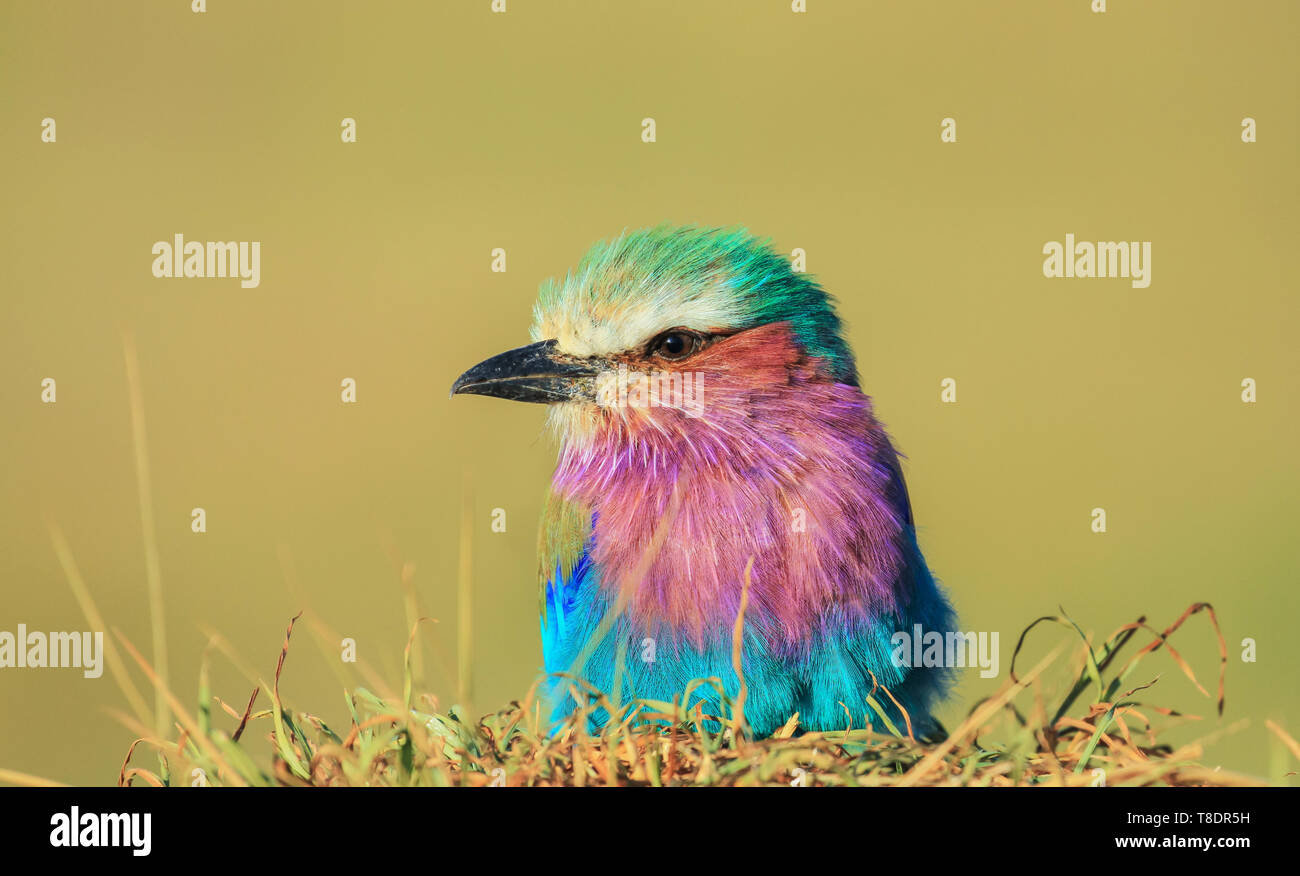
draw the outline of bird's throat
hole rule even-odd
[[[728,636],[739,609],[746,565],[753,560],[747,615],[771,640],[797,645],[834,614],[876,617],[897,607],[903,519],[889,492],[898,461],[888,437],[872,413],[870,401],[856,388],[824,379],[811,362],[783,368],[779,379],[745,368],[715,369],[709,373],[709,396],[702,416],[689,418],[673,410],[617,417],[563,447],[552,486],[559,497],[590,509],[594,523],[588,550],[601,579],[638,629],[706,640],[715,634]]]

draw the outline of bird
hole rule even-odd
[[[952,667],[908,660],[907,635],[957,629],[953,605],[922,557],[899,454],[863,389],[835,302],[815,278],[745,227],[660,224],[597,242],[564,277],[540,284],[529,343],[487,359],[458,376],[450,391],[548,405],[547,428],[559,448],[545,500],[538,537],[539,621],[545,679],[543,691],[551,721],[560,724],[581,706],[595,728],[611,717],[601,703],[672,702],[721,720],[743,719],[745,731],[761,739],[793,723],[796,733],[880,727],[880,718],[921,737],[942,731],[934,712],[952,691]]]

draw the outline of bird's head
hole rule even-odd
[[[611,429],[689,434],[695,428],[723,429],[731,419],[749,416],[756,399],[790,387],[792,381],[857,386],[854,359],[840,332],[841,324],[826,293],[808,275],[794,271],[788,259],[742,229],[661,226],[629,233],[594,246],[564,279],[544,282],[534,311],[531,344],[491,357],[465,372],[453,383],[452,392],[551,404],[551,421],[563,441],[580,444]]]

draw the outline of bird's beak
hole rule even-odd
[[[602,369],[599,363],[558,353],[555,340],[548,340],[510,350],[487,359],[464,372],[452,385],[450,394],[478,394],[526,402],[551,403],[594,398],[596,377]]]

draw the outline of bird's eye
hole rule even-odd
[[[671,330],[658,336],[650,345],[651,354],[667,360],[678,360],[683,359],[695,352],[699,345],[700,339],[696,334],[683,330]]]

